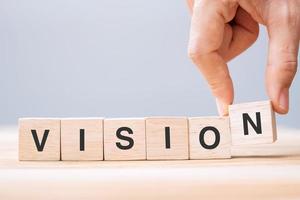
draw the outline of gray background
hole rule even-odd
[[[183,115],[192,116],[217,115],[214,99],[211,95],[201,75],[187,57],[186,49],[188,38],[190,17],[184,0],[154,0],[150,1],[132,0],[96,0],[92,1],[74,0],[28,0],[24,1],[0,0],[0,124],[16,124],[19,117],[36,117],[40,116],[67,117],[91,117],[95,116],[114,117],[140,117],[152,115]],[[229,63],[235,85],[235,102],[243,102],[267,99],[264,84],[264,70],[266,61],[267,45],[267,36],[264,28],[261,28],[260,36],[257,42],[243,54]],[[291,110],[288,115],[278,117],[279,124],[295,127],[300,127],[299,119],[300,83],[298,75],[292,87],[291,98]]]

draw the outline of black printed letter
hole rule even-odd
[[[42,151],[43,151],[45,145],[49,132],[49,130],[45,130],[43,136],[41,144],[40,145],[36,130],[31,130],[32,135],[36,146],[37,150],[41,152]]]
[[[84,129],[80,129],[80,151],[84,151],[85,149],[85,130]]]
[[[132,129],[131,129],[127,127],[120,127],[116,132],[116,134],[119,139],[127,141],[129,144],[126,146],[123,145],[119,142],[116,143],[116,146],[121,149],[123,150],[127,150],[132,148],[134,144],[134,140],[130,137],[122,135],[121,132],[123,131],[127,131],[129,135],[130,134],[134,134],[133,133]]]
[[[170,127],[165,127],[165,145],[166,149],[170,149],[171,148],[170,141]]]
[[[262,134],[261,119],[260,112],[256,112],[256,121],[257,125],[255,125],[255,124],[247,113],[244,113],[242,114],[243,120],[244,135],[249,135],[248,125],[248,121],[257,134]]]
[[[220,134],[218,130],[219,129],[215,129],[217,128],[210,126],[206,126],[208,127],[205,127],[201,130],[199,135],[199,139],[201,146],[205,148],[206,149],[213,149],[215,148],[219,145],[220,141]],[[207,145],[204,140],[204,136],[207,131],[209,131],[209,130],[214,132],[215,136],[215,142],[211,145]]]

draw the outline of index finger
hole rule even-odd
[[[192,16],[190,34],[189,44],[188,48],[189,56],[199,69],[204,76],[208,83],[214,96],[216,97],[218,104],[219,111],[221,115],[227,115],[228,111],[227,106],[233,102],[233,86],[226,62],[218,53],[218,48],[221,46],[223,39],[225,24],[233,19],[237,8],[237,3],[225,3],[224,1],[196,0],[192,8]]]

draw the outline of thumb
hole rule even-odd
[[[269,45],[268,60],[266,72],[266,81],[267,91],[270,98],[273,103],[274,110],[278,113],[282,114],[286,114],[289,109],[289,89],[291,85],[297,70],[297,59],[299,46],[300,28],[299,17],[291,17],[290,15],[286,17],[281,17],[281,19],[268,25],[267,27],[270,40],[269,41]]]

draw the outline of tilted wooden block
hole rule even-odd
[[[231,158],[231,137],[229,123],[229,117],[195,117],[193,118],[189,118],[189,135],[190,159],[205,159],[226,158]]]
[[[107,160],[146,160],[145,128],[145,119],[139,118],[141,119],[133,119],[127,118],[129,119],[104,119],[104,159]]]
[[[232,142],[233,145],[262,144],[271,143],[276,141],[277,137],[276,128],[275,115],[272,109],[271,101],[261,101],[259,102],[253,102],[249,103],[237,104],[229,106],[230,126],[231,126]]]
[[[181,159],[188,159],[189,155],[188,142],[188,123],[187,118],[179,117],[171,117],[165,118],[161,117],[146,118],[146,132],[147,154],[147,160],[158,160]]]
[[[71,118],[67,119],[61,119],[61,152],[62,160],[103,160],[103,119],[99,118]]]
[[[60,119],[40,118],[20,118],[19,121],[19,160],[60,160]]]

